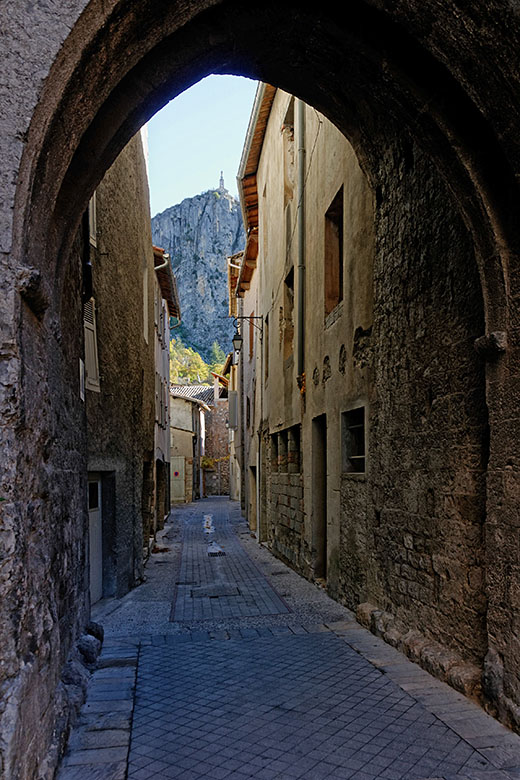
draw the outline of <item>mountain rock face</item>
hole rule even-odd
[[[244,249],[245,239],[239,202],[228,192],[221,177],[219,188],[184,200],[152,218],[153,243],[168,252],[177,281],[181,308],[182,320],[181,326],[174,331],[174,335],[179,336],[186,346],[193,347],[208,362],[212,345],[215,339],[226,353],[231,350],[231,340],[234,330],[231,321],[228,317],[227,262],[226,257]]]

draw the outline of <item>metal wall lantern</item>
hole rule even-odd
[[[234,351],[237,353],[239,353],[242,347],[243,343],[243,338],[237,329],[232,339],[232,343]]]

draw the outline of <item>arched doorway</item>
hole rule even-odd
[[[517,22],[500,6],[495,20],[482,7],[480,15],[460,12],[456,3],[447,3],[441,14],[436,4],[403,5],[390,10],[355,1],[339,16],[335,9],[290,3],[199,2],[183,8],[170,2],[123,1],[102,7],[96,2],[64,12],[59,20],[43,11],[39,36],[55,31],[40,51],[41,72],[15,73],[10,88],[23,92],[30,122],[22,120],[23,138],[15,138],[18,126],[14,120],[12,166],[17,184],[5,183],[10,233],[12,197],[12,245],[4,276],[8,296],[3,313],[7,399],[3,432],[7,456],[4,519],[10,540],[9,573],[2,601],[6,653],[16,725],[8,750],[25,750],[26,715],[32,708],[40,654],[49,662],[37,710],[47,712],[43,733],[52,733],[55,711],[47,705],[72,642],[86,618],[82,540],[86,526],[83,479],[85,443],[84,414],[74,394],[77,358],[80,347],[79,270],[70,266],[69,251],[88,198],[110,164],[140,125],[169,99],[210,72],[243,74],[277,84],[323,111],[351,141],[371,185],[377,207],[392,193],[392,221],[398,230],[403,209],[412,210],[417,224],[432,225],[432,206],[448,196],[464,239],[453,233],[454,261],[461,269],[475,257],[479,269],[486,320],[481,348],[487,363],[487,393],[491,430],[487,491],[488,626],[495,648],[489,658],[495,681],[494,698],[505,713],[520,689],[507,632],[513,622],[514,530],[519,479],[515,451],[517,412],[509,378],[515,375],[513,310],[508,310],[508,294],[514,295],[518,275],[516,265],[518,193],[515,178],[517,112],[514,105],[516,75],[507,69],[513,58]],[[384,266],[389,214],[376,208],[379,263]],[[511,324],[508,353],[503,358],[504,335]],[[495,31],[503,46],[487,42]],[[32,20],[17,20],[22,30]],[[418,243],[429,231],[418,231]]]

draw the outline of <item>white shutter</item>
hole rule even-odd
[[[97,343],[95,305],[95,300],[92,298],[84,304],[84,328],[85,350],[85,389],[100,392],[100,382]]]
[[[95,247],[97,247],[97,213],[96,196],[96,192],[94,192],[89,202],[88,211],[89,235],[90,244]]]

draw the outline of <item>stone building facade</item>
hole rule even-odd
[[[81,487],[83,502],[77,506],[77,513],[64,522],[63,504],[57,505],[52,537],[61,546],[55,570],[66,599],[60,604],[47,593],[53,583],[40,579],[41,605],[34,601],[31,609],[58,616],[53,629],[50,618],[44,618],[50,629],[47,642],[34,648],[34,661],[40,683],[25,694],[19,709],[38,707],[54,691],[43,717],[30,725],[37,748],[26,754],[19,747],[23,734],[12,732],[12,752],[5,755],[0,774],[7,777],[51,777],[69,727],[76,716],[89,675],[79,645],[63,643],[65,637],[79,636],[88,623],[89,607],[102,598],[121,597],[142,580],[148,536],[153,537],[155,508],[158,503],[154,464],[156,406],[155,401],[156,346],[154,332],[154,291],[157,286],[161,305],[163,300],[154,266],[154,253],[152,249],[147,175],[142,136],[138,134],[129,142],[96,188],[77,232],[69,260],[69,274],[61,305],[81,331],[80,354],[69,354],[60,369],[64,377],[74,377],[73,392],[54,423],[57,431],[69,430],[70,439],[85,448],[86,460],[81,468],[72,448],[62,466]],[[84,422],[75,432],[68,416],[71,402],[83,404]],[[69,284],[72,279],[77,286],[73,296]],[[173,307],[179,317],[178,299]],[[81,621],[78,627],[74,622],[79,614]]]
[[[391,193],[379,204],[350,144],[324,116],[280,90],[260,85],[239,174],[248,240],[234,289],[242,304],[241,397],[245,507],[251,528],[279,556],[306,576],[324,582],[330,594],[358,612],[360,618],[410,654],[418,653],[425,664],[436,664],[438,674],[470,693],[479,688],[487,649],[484,524],[488,431],[483,360],[473,345],[484,327],[483,304],[476,267],[461,267],[453,260],[453,240],[463,231],[449,205],[436,200],[436,222],[423,232],[420,250],[410,252],[411,233],[422,229],[411,219],[394,224]],[[374,211],[377,206],[388,215],[384,237],[376,233]],[[383,239],[390,250],[383,263],[378,259],[377,246]],[[410,188],[410,203],[419,195]]]
[[[164,527],[164,523],[170,511],[170,456],[171,431],[170,426],[170,376],[169,355],[171,327],[177,327],[181,321],[180,305],[176,282],[170,263],[170,257],[162,248],[154,246],[154,287],[153,291],[154,307],[154,347],[155,391],[154,452],[154,521],[151,533],[144,536],[150,540],[155,539],[155,532]]]
[[[203,482],[200,461],[205,452],[206,434],[206,415],[210,411],[208,406],[201,398],[196,396],[206,394],[207,388],[197,390],[195,396],[185,394],[189,391],[189,386],[176,386],[172,385],[170,389],[171,475],[171,503],[183,502],[188,503],[203,495]]]
[[[368,459],[383,466],[370,491],[349,484],[344,500],[360,505],[363,490],[372,496],[366,538],[343,526],[358,551],[375,549],[378,566],[355,580],[378,605],[407,617],[419,596],[440,630],[437,589],[460,589],[466,604],[485,570],[484,602],[464,615],[464,625],[479,625],[470,652],[483,667],[483,685],[488,701],[503,720],[520,727],[520,670],[518,662],[519,554],[520,317],[520,204],[519,11],[511,0],[477,0],[469,5],[452,0],[353,0],[338,11],[337,3],[309,4],[196,0],[188,4],[141,0],[76,0],[60,4],[44,0],[36,4],[0,3],[2,46],[0,159],[0,370],[1,522],[0,639],[2,671],[0,714],[0,771],[13,777],[38,776],[53,735],[63,731],[55,706],[63,667],[89,616],[85,581],[87,458],[85,406],[79,395],[79,360],[83,353],[82,275],[71,251],[85,208],[108,168],[144,122],[173,97],[210,72],[232,72],[282,85],[327,116],[351,143],[372,194],[374,243],[373,363],[376,415],[371,401],[369,456],[373,455],[376,431],[395,446]],[[475,554],[460,550],[464,563],[458,579],[448,581],[439,539],[458,523]],[[438,333],[431,374],[414,372],[427,346],[414,336],[421,318],[425,334]],[[457,389],[449,402],[440,384],[448,361],[460,354],[463,370],[451,373]],[[432,536],[421,551],[414,518],[431,516]],[[446,454],[449,442],[463,443],[463,465],[460,470]],[[402,559],[392,565],[382,555],[387,539],[396,545]],[[334,371],[339,354],[321,354],[321,375]],[[441,488],[431,495],[422,476],[432,467]],[[460,429],[460,397],[474,383]],[[445,539],[452,572],[459,545]],[[478,371],[468,337],[477,329]],[[381,612],[372,617],[389,636],[392,631]],[[481,403],[483,383],[486,409],[475,414],[476,425],[465,426]],[[412,485],[414,500],[405,506],[404,488]],[[424,442],[433,430],[434,440],[427,459]],[[394,336],[380,352],[383,330]],[[407,525],[406,545],[400,519],[404,507]],[[415,470],[403,473],[407,452]],[[433,426],[441,398],[445,412]],[[306,366],[307,389],[315,366]],[[330,573],[343,569],[331,561]]]

